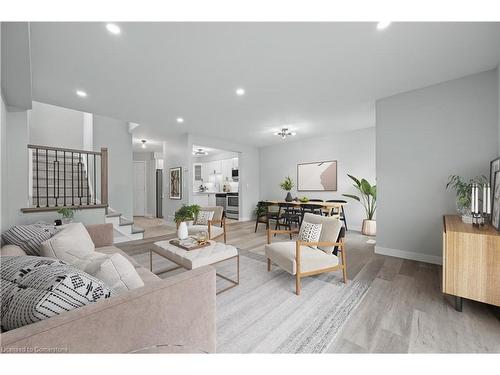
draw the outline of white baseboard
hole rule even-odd
[[[442,257],[428,254],[407,251],[403,250],[388,248],[377,246],[375,246],[375,253],[378,254],[396,257],[429,263],[433,264],[437,264],[442,265]]]

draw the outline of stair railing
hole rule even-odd
[[[90,151],[29,144],[28,148],[29,158],[29,207],[20,209],[24,212],[48,211],[57,210],[63,207],[83,209],[104,207],[108,207],[108,148],[103,148],[99,151]]]

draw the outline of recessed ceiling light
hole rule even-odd
[[[377,28],[378,30],[382,30],[388,27],[389,25],[390,27],[391,22],[387,21],[382,21],[377,23]]]
[[[76,94],[80,97],[87,97],[87,93],[85,91],[81,90],[76,90]]]
[[[237,88],[236,91],[235,91],[238,96],[242,96],[245,95],[245,89],[241,88]]]
[[[146,143],[147,141],[143,139],[142,141],[141,139],[142,144],[142,148],[145,149],[146,147]]]
[[[117,35],[121,33],[121,30],[119,26],[117,25],[112,23],[108,23],[107,25],[106,23],[106,29],[111,33]]]
[[[179,117],[176,119],[177,123],[183,123],[184,121],[185,120],[181,117]]]

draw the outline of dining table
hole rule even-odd
[[[326,216],[330,216],[340,218],[341,208],[347,204],[347,202],[329,202],[307,201],[303,202],[299,200],[293,201],[288,202],[284,200],[267,200],[264,201],[272,205],[289,204],[299,207],[303,205],[314,205],[320,207]]]

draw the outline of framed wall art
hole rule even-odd
[[[181,200],[182,198],[182,168],[180,167],[176,167],[174,168],[170,168],[170,193],[169,195],[170,199],[177,200]]]
[[[332,161],[323,161],[298,164],[297,167],[297,191],[337,191],[337,160]]]

